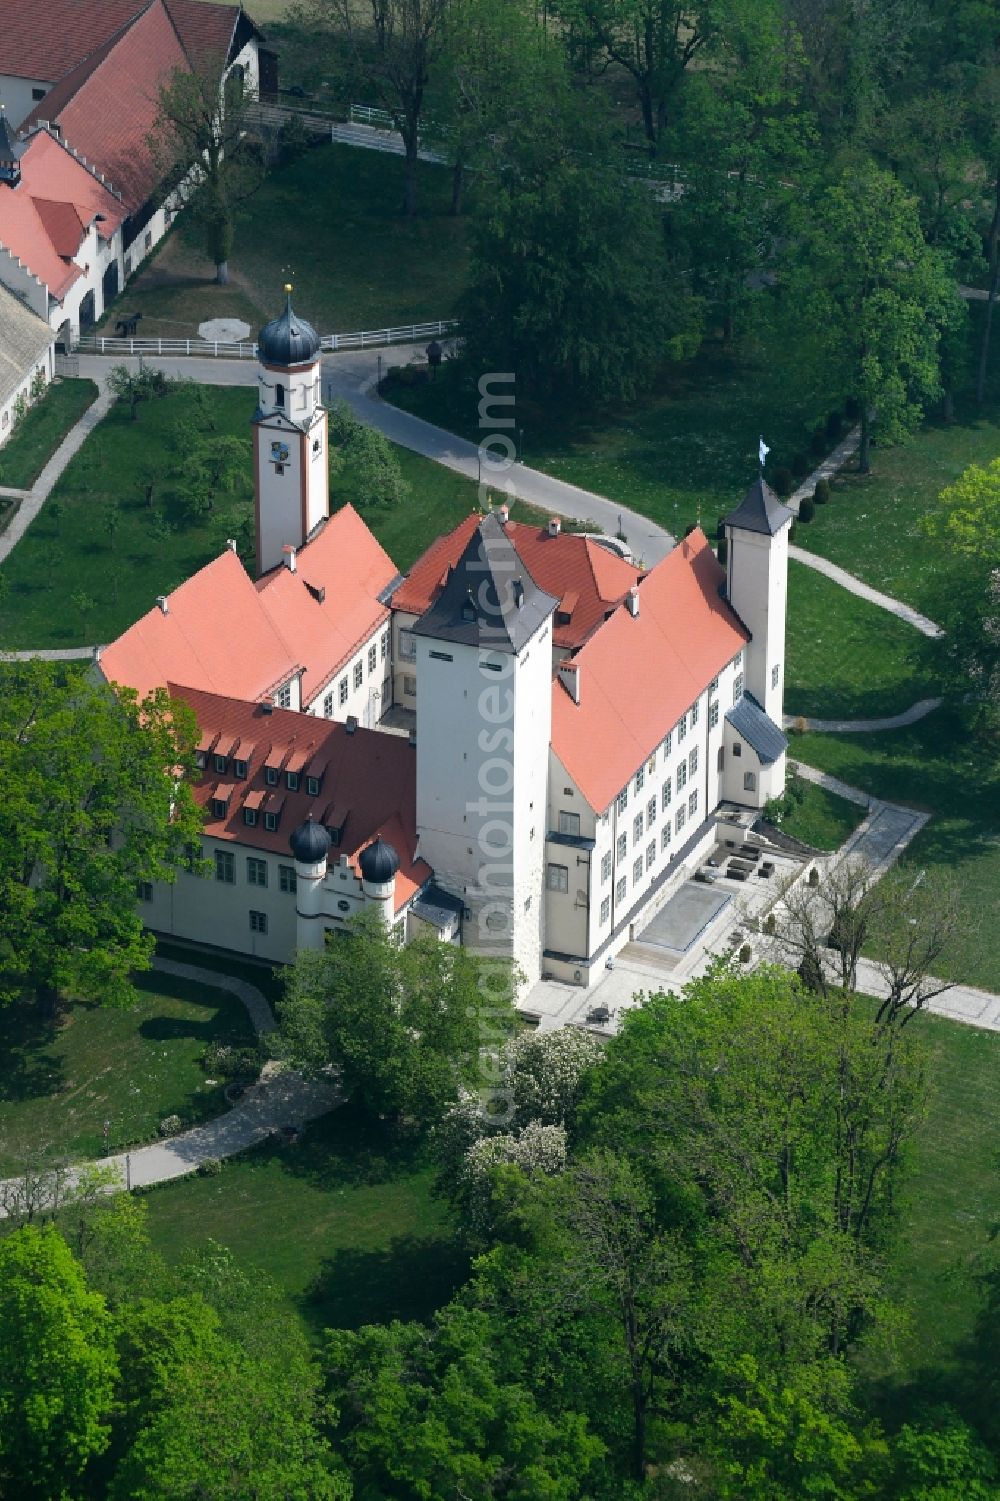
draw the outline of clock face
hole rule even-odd
[[[274,440],[271,444],[271,462],[283,464],[289,461],[289,448],[287,444]]]

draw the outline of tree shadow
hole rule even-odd
[[[0,1101],[12,1102],[45,1097],[58,1093],[65,1083],[64,1062],[52,1048],[59,1031],[59,1019],[43,1016],[37,1003],[26,1000],[16,1002],[0,1010]]]
[[[393,1238],[388,1247],[377,1249],[342,1248],[325,1260],[321,1270],[299,1302],[304,1317],[317,1329],[332,1327],[357,1328],[370,1323],[385,1323],[395,1319],[424,1321],[453,1296],[469,1275],[469,1256],[453,1240],[428,1238],[410,1234]]]
[[[355,1104],[347,1103],[312,1122],[294,1145],[269,1147],[271,1154],[279,1157],[284,1170],[307,1181],[311,1186],[326,1191],[344,1187],[377,1186],[417,1171],[427,1163],[427,1144],[411,1135],[402,1132],[392,1123],[381,1121],[367,1114]]]

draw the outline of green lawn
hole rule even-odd
[[[979,415],[969,404],[961,404],[955,425],[929,424],[909,443],[876,453],[873,472],[865,477],[850,469],[841,476],[828,506],[818,508],[813,522],[797,529],[797,542],[892,595],[906,600],[946,625],[952,612],[951,589],[966,569],[947,542],[926,536],[919,525],[927,514],[936,511],[939,492],[972,463],[985,464],[1000,454],[1000,410],[995,404]]]
[[[16,1004],[0,1010],[0,1172],[13,1172],[28,1158],[76,1159],[104,1154],[103,1121],[110,1121],[108,1144],[112,1150],[157,1137],[160,1120],[175,1113],[191,1124],[226,1110],[222,1083],[210,1083],[198,1060],[208,1042],[220,1040],[243,1046],[252,1044],[255,1036],[244,1006],[232,995],[154,972],[137,977],[141,1001],[130,1011],[82,1003],[70,1005],[56,1023],[44,1020],[33,1006]]]
[[[865,809],[813,783],[800,779],[797,784],[802,799],[784,812],[780,825],[782,831],[805,842],[817,850],[832,851],[838,848],[858,826],[865,815]]]
[[[468,1273],[468,1263],[453,1242],[448,1210],[431,1192],[433,1171],[415,1147],[399,1143],[384,1126],[362,1120],[345,1107],[311,1124],[298,1144],[265,1145],[225,1165],[219,1177],[189,1179],[157,1190],[148,1196],[150,1229],[154,1247],[173,1263],[210,1237],[230,1247],[242,1262],[262,1268],[281,1288],[311,1329],[426,1316],[447,1299]]]
[[[1000,1103],[1000,1036],[929,1015],[913,1023],[927,1046],[931,1093],[927,1117],[918,1129],[898,1207],[897,1243],[890,1261],[890,1288],[909,1317],[899,1338],[894,1360],[886,1350],[862,1352],[859,1363],[879,1407],[894,1424],[909,1420],[921,1399],[951,1403],[975,1417],[982,1373],[965,1348],[983,1297],[975,1279],[977,1264],[987,1251],[1000,1216],[1000,1181],[996,1173]]]
[[[944,670],[942,643],[928,640],[903,621],[874,605],[855,596],[806,565],[791,560],[789,570],[785,711],[790,714],[829,719],[882,717],[903,711],[918,699],[939,694]]]
[[[49,386],[44,396],[29,409],[9,440],[0,450],[0,484],[17,489],[29,489],[66,434],[75,424],[97,396],[97,386],[91,380],[59,379]]]
[[[916,724],[903,730],[864,735],[791,735],[791,757],[820,768],[865,791],[930,812],[934,815],[906,852],[905,861],[912,869],[936,868],[951,875],[959,885],[967,929],[943,956],[938,966],[943,976],[1000,991],[1000,768],[995,735],[976,728],[968,711],[946,705]]]
[[[275,169],[256,196],[247,202],[236,230],[228,287],[217,287],[196,226],[182,217],[156,254],[128,285],[105,318],[101,331],[113,334],[115,321],[127,312],[144,315],[138,331],[143,337],[196,338],[199,322],[218,317],[239,317],[255,327],[281,309],[283,283],[294,282],[296,308],[323,334],[381,328],[452,317],[466,278],[465,220],[449,215],[450,178],[446,168],[421,163],[418,213],[412,221],[400,217],[404,163],[393,155],[327,143],[308,151],[300,160]]]

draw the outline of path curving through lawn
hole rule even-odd
[[[340,1102],[339,1090],[331,1078],[309,1079],[278,1064],[267,1063],[260,1078],[228,1112],[187,1131],[147,1146],[74,1166],[60,1180],[57,1191],[62,1202],[79,1182],[82,1171],[110,1168],[117,1176],[105,1191],[114,1192],[170,1181],[196,1171],[203,1163],[234,1156],[284,1130],[295,1129],[324,1114]],[[276,1029],[274,1014],[264,994],[249,982],[192,964],[155,957],[153,970],[231,993],[242,1001],[258,1034],[264,1037]],[[21,1178],[0,1180],[0,1218],[6,1218],[18,1201]]]

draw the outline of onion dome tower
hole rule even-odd
[[[324,826],[316,822],[309,816],[290,836],[289,843],[295,864],[296,890],[297,948],[322,949],[325,939],[322,915],[322,888],[327,875],[327,861],[332,842],[329,834]]]
[[[291,301],[292,286],[285,284],[285,309],[260,330],[257,341],[258,369],[258,406],[254,415],[256,552],[258,576],[292,558],[287,549],[299,549],[329,513],[327,415],[321,403],[321,340],[312,326],[296,314]]]
[[[396,848],[379,836],[361,852],[358,860],[366,904],[372,903],[379,912],[383,923],[388,928],[392,927],[395,915],[395,880],[400,863]]]

